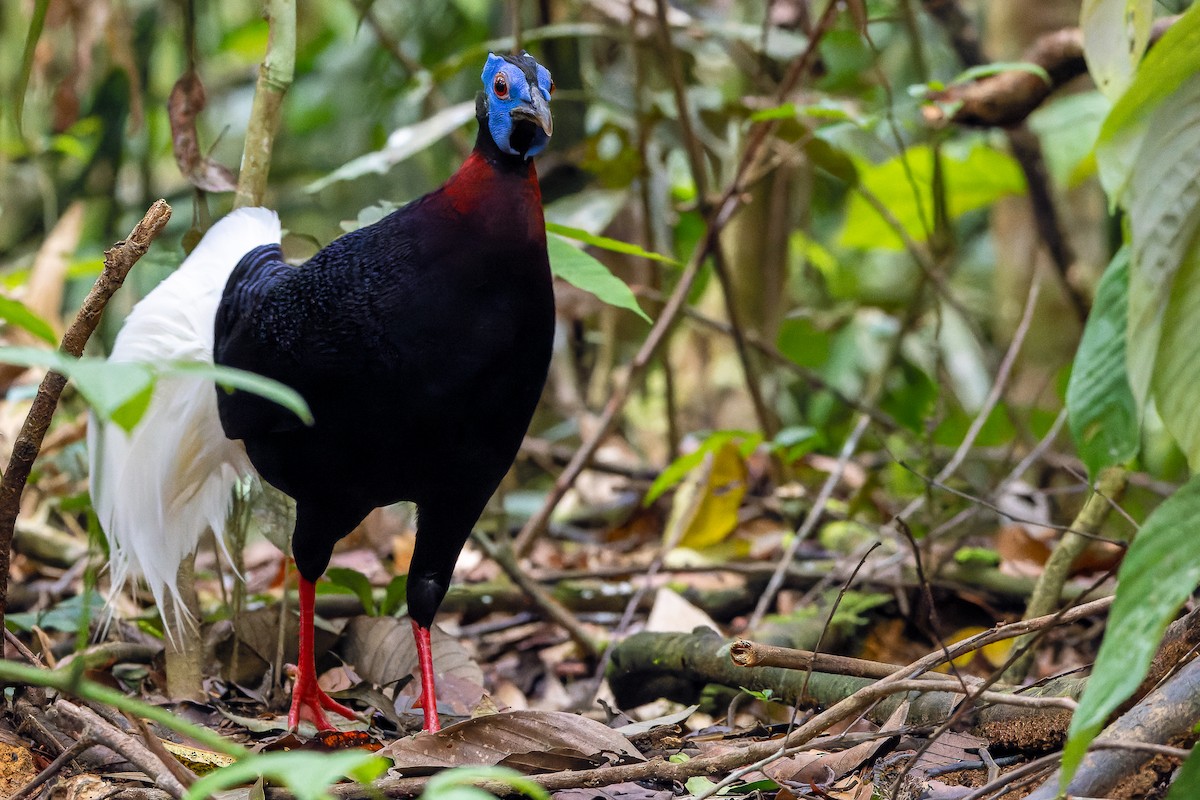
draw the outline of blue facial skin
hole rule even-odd
[[[504,58],[489,53],[482,75],[488,110],[488,127],[494,142],[503,152],[527,158],[537,155],[544,149],[552,133],[552,122],[549,106],[553,83],[549,71],[523,52],[522,60],[536,68],[536,85],[530,85],[525,70]],[[511,143],[514,124],[519,121],[528,121],[534,124],[534,133],[528,148],[521,153]]]

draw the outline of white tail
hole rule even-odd
[[[172,377],[159,380],[145,414],[130,434],[113,424],[102,424],[90,417],[88,437],[92,502],[109,542],[112,595],[117,595],[131,575],[143,576],[161,611],[167,592],[175,599],[176,625],[187,623],[176,579],[182,559],[194,552],[205,530],[211,527],[221,545],[234,485],[245,476],[255,474],[241,442],[226,439],[220,424],[212,381],[196,378]],[[242,257],[256,246],[281,243],[281,226],[275,212],[260,208],[242,208],[217,221],[179,268],[134,307],[114,342],[112,362],[183,360],[213,363],[214,317],[228,277]]]

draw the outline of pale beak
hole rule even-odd
[[[531,92],[532,98],[530,103],[523,104],[515,108],[509,113],[514,120],[528,120],[537,125],[547,136],[551,136],[553,127],[552,117],[547,103],[539,88]]]

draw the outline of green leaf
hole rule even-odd
[[[129,431],[137,424],[148,405],[155,382],[163,376],[185,375],[206,378],[226,388],[235,388],[263,396],[289,409],[308,425],[312,423],[312,415],[303,398],[294,390],[277,381],[245,371],[206,363],[182,361],[154,362],[116,362],[88,357],[77,359],[59,351],[27,347],[0,347],[0,363],[51,369],[71,379],[101,420],[110,421]]]
[[[56,347],[58,343],[58,339],[51,325],[18,300],[0,295],[0,319],[7,323],[18,327]]]
[[[13,94],[13,103],[12,107],[13,119],[18,135],[21,135],[24,100],[31,73],[38,42],[42,33],[49,6],[51,0],[36,0],[33,10],[29,29],[26,36],[24,51],[22,57],[20,70],[17,80],[12,88]]]
[[[907,234],[916,241],[924,241],[928,234],[927,227],[932,224],[934,166],[932,149],[925,144],[908,148],[903,154],[878,164],[858,160],[858,182],[885,206]],[[1025,182],[1019,166],[1010,155],[978,142],[967,149],[942,148],[942,162],[948,211],[952,220],[968,212],[986,207],[1002,197],[1025,192]],[[897,232],[860,194],[854,193],[850,199],[839,243],[846,248],[903,250],[903,240]]]
[[[1105,467],[1124,463],[1136,455],[1139,444],[1139,414],[1126,371],[1126,324],[1129,277],[1129,247],[1123,247],[1114,257],[1101,279],[1073,366],[1066,396],[1070,427],[1080,456],[1094,481]]]
[[[547,246],[552,272],[557,276],[577,287],[594,295],[608,304],[631,310],[649,323],[651,319],[640,307],[631,289],[602,263],[556,234],[548,234]]]
[[[738,452],[745,458],[762,440],[761,435],[747,433],[743,431],[717,431],[708,435],[694,451],[685,454],[675,459],[662,471],[649,488],[643,501],[644,505],[649,506],[664,493],[679,483],[689,473],[703,461],[706,456],[719,450],[727,443],[739,439],[743,440]]]
[[[348,589],[358,597],[366,614],[372,616],[379,616],[380,612],[374,602],[372,586],[369,580],[361,573],[353,569],[337,567],[328,567],[325,572],[325,576],[335,585]]]
[[[307,425],[313,424],[314,419],[308,406],[301,395],[290,387],[278,381],[247,371],[210,363],[186,361],[172,361],[151,365],[162,375],[184,374],[206,378],[227,389],[236,389],[256,394],[274,402],[293,412]]]
[[[580,228],[572,227],[551,222],[546,222],[546,228],[548,232],[606,250],[656,261],[676,266],[682,266],[677,260],[656,252],[650,251],[634,244],[611,238],[592,234]]]
[[[1170,117],[1153,121],[1151,115],[1166,104],[1167,99],[1182,87],[1195,82],[1194,77],[1200,70],[1200,5],[1194,5],[1170,26],[1156,45],[1148,51],[1137,72],[1135,80],[1116,102],[1102,127],[1097,144],[1097,158],[1101,180],[1111,202],[1116,203],[1121,197],[1128,181],[1135,172],[1133,161],[1143,149],[1143,138],[1159,125],[1172,123]]]
[[[138,363],[111,363],[94,359],[82,359],[65,363],[54,369],[70,378],[90,405],[101,418],[114,422],[128,432],[137,424],[149,403],[155,383],[155,374],[148,366]]]
[[[1092,78],[1104,94],[1115,99],[1128,87],[1148,45],[1153,20],[1154,0],[1084,0],[1080,14],[1080,26],[1083,37],[1084,53]]]
[[[96,593],[89,592],[81,595],[76,595],[60,602],[50,608],[37,611],[10,613],[5,616],[5,623],[11,630],[30,631],[36,626],[44,630],[64,632],[75,632],[82,626],[86,628],[88,621],[103,613],[104,607],[104,599]]]
[[[547,790],[526,776],[512,769],[498,766],[466,766],[450,769],[439,773],[428,780],[422,795],[422,800],[490,800],[493,796],[489,793],[470,785],[479,781],[494,781],[501,782],[515,791],[535,800],[551,800]]]
[[[1193,749],[1181,767],[1170,787],[1166,800],[1193,800],[1193,798],[1200,797],[1200,750]]]
[[[406,604],[407,574],[393,577],[386,588],[385,595],[379,611],[380,616],[398,616]]]
[[[1128,367],[1131,387],[1141,407],[1150,393],[1162,389],[1170,394],[1188,390],[1184,385],[1173,386],[1163,382],[1168,372],[1190,377],[1195,370],[1180,360],[1193,349],[1196,321],[1186,316],[1200,298],[1200,278],[1193,263],[1200,257],[1195,241],[1200,214],[1200,83],[1192,80],[1150,115],[1149,129],[1144,136],[1124,200],[1128,209],[1131,262],[1128,319]],[[1181,436],[1166,414],[1164,420],[1174,436]],[[1172,348],[1167,338],[1185,348],[1182,353]]]
[[[331,752],[297,750],[293,751],[255,754],[206,775],[192,785],[184,796],[185,800],[207,800],[217,793],[263,777],[288,789],[299,800],[326,800],[333,796],[326,790],[346,777],[351,777],[364,786],[385,772],[390,763],[385,759],[363,750],[342,750]]]
[[[1036,64],[1028,62],[995,62],[991,63],[976,65],[965,70],[953,79],[954,84],[966,83],[993,76],[1004,72],[1015,71],[1027,72],[1040,78],[1048,85],[1052,85],[1051,77],[1044,68]]]
[[[1200,474],[1193,477],[1155,510],[1144,523],[1125,556],[1118,573],[1118,589],[1110,614],[1106,633],[1085,690],[1071,723],[1068,741],[1063,754],[1061,787],[1067,785],[1086,752],[1088,746],[1113,711],[1132,694],[1144,677],[1169,622],[1200,582],[1200,538],[1195,535],[1195,522],[1200,516]]]

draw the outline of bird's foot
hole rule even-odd
[[[355,712],[334,700],[318,686],[314,676],[299,675],[293,690],[292,701],[288,716],[288,728],[295,731],[301,719],[306,719],[313,723],[319,731],[336,730],[324,713],[327,710],[352,720],[358,719]]]

